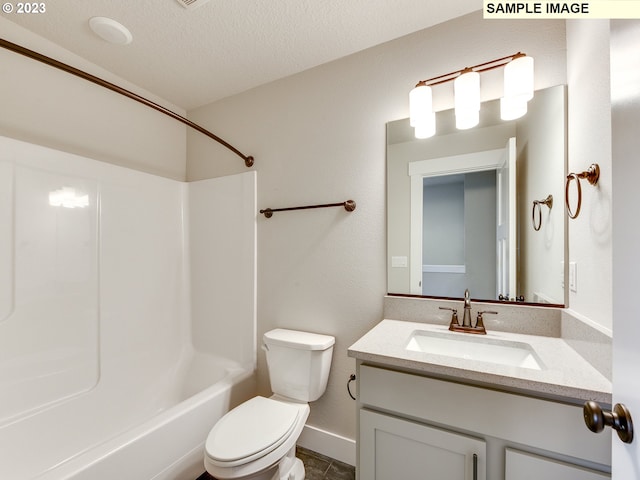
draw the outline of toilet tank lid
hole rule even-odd
[[[263,338],[265,345],[276,345],[307,350],[325,350],[331,347],[335,342],[335,338],[332,336],[320,334],[278,328],[265,333]]]

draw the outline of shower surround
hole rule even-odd
[[[190,183],[175,181],[0,136],[0,478],[23,479],[192,479],[202,472],[202,446],[209,429],[222,414],[254,393],[253,372],[255,368],[256,172]]]

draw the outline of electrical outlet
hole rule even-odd
[[[577,292],[577,266],[576,262],[570,262],[569,265],[569,285],[570,291],[575,292]]]

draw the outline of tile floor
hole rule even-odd
[[[320,454],[316,452],[299,447],[297,447],[296,455],[303,461],[305,468],[305,480],[355,480],[355,467],[338,461]],[[212,480],[212,477],[205,473],[195,480]]]

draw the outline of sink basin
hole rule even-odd
[[[528,343],[483,337],[462,333],[450,333],[416,330],[411,335],[406,348],[407,350],[462,359],[479,361],[537,370],[542,370],[544,366]]]

